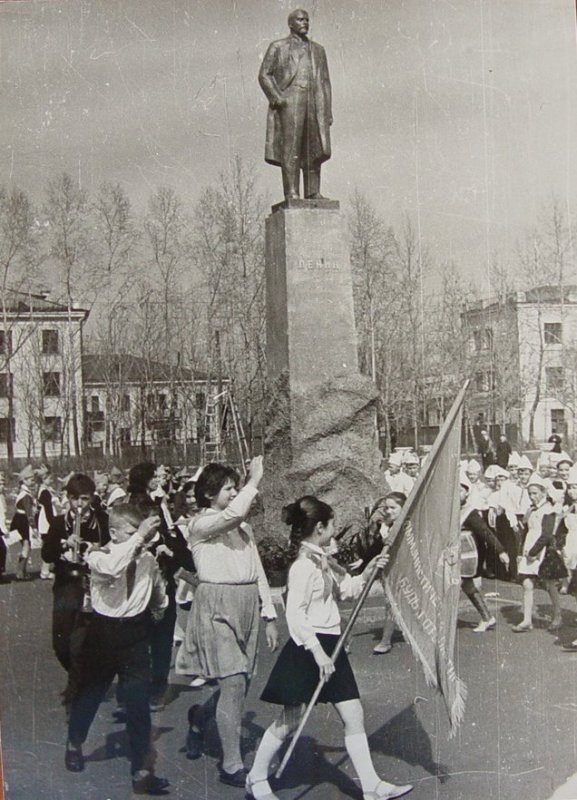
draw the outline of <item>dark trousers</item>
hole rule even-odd
[[[122,685],[122,695],[126,708],[126,725],[131,751],[131,772],[152,768],[151,743],[151,722],[149,705],[150,683],[149,617],[146,612],[136,617],[115,619],[94,613],[83,650],[81,682],[77,696],[72,702],[68,730],[68,740],[74,746],[80,746],[86,740],[91,723],[115,676]]]
[[[82,653],[89,625],[92,618],[91,614],[82,611],[85,593],[85,578],[80,576],[76,578],[56,579],[53,591],[54,597],[52,628],[53,649],[59,661],[68,674],[67,685],[63,695],[64,704],[69,706],[77,691],[80,677]]]
[[[171,664],[174,632],[177,618],[177,609],[174,592],[168,590],[169,604],[165,611],[164,615],[159,621],[151,621],[150,634],[151,666],[152,674],[151,697],[160,699],[168,687],[168,680]]]
[[[71,663],[71,643],[74,638],[73,636],[83,604],[85,591],[84,577],[79,577],[62,581],[57,578],[54,585],[53,594],[54,599],[52,621],[52,644],[56,656],[65,670],[69,671]],[[82,642],[75,641],[75,644],[81,646]]]

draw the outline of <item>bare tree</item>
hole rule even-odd
[[[14,397],[13,390],[12,369],[13,357],[31,334],[30,325],[25,328],[10,323],[19,317],[14,301],[14,295],[8,291],[25,289],[38,263],[38,249],[35,234],[35,219],[34,210],[30,200],[24,192],[16,188],[8,190],[0,186],[0,263],[2,271],[2,280],[1,303],[3,334],[3,344],[0,350],[0,370],[6,374],[7,409],[6,439],[8,460],[12,460],[14,455],[13,442]]]
[[[230,379],[250,433],[253,429],[263,428],[266,378],[265,373],[264,240],[263,236],[265,205],[264,198],[258,194],[252,168],[236,156],[227,172],[222,174],[218,186],[206,188],[194,211],[194,262],[199,280],[197,291],[203,312],[201,341],[210,376],[218,382],[225,376]]]
[[[74,341],[75,334],[72,317],[75,300],[91,302],[98,287],[98,276],[92,260],[90,207],[86,193],[77,186],[68,174],[64,173],[48,183],[44,214],[48,224],[46,233],[50,255],[57,268],[68,313],[68,331],[70,363],[66,373],[69,383],[64,391],[69,403],[68,409],[72,426],[74,454],[78,455],[81,451],[80,420],[80,397],[78,379],[81,372],[81,364],[75,354],[78,350]]]

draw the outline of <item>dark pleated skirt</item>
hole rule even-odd
[[[547,548],[545,555],[539,569],[539,578],[544,579],[558,579],[568,577],[568,572],[561,555],[554,548]]]
[[[266,685],[261,695],[261,699],[267,702],[280,705],[296,705],[309,702],[313,695],[319,681],[319,669],[311,652],[298,645],[290,638],[283,648],[272,670]],[[326,703],[336,703],[359,698],[359,690],[346,652],[342,650],[337,659],[334,673],[322,689],[317,702]],[[331,655],[335,648],[339,637],[335,635],[316,634],[326,654]]]

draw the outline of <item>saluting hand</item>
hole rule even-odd
[[[264,469],[263,464],[263,456],[257,456],[251,460],[249,468],[249,480],[248,482],[257,488],[263,476]]]
[[[142,537],[144,543],[151,542],[158,530],[160,525],[160,518],[157,514],[152,516],[148,517],[138,526],[137,534]]]

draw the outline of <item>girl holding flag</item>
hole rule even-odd
[[[412,785],[397,786],[380,779],[374,768],[365,731],[363,711],[355,678],[345,650],[341,651],[334,664],[331,657],[340,636],[340,616],[336,599],[359,596],[375,564],[382,568],[388,561],[388,556],[377,556],[359,576],[351,577],[324,550],[334,536],[334,513],[332,507],[313,496],[304,496],[283,509],[283,521],[291,527],[290,540],[297,557],[289,570],[286,614],[290,637],[280,654],[261,697],[264,701],[283,706],[281,713],[264,733],[246,782],[247,795],[255,800],[276,800],[268,781],[271,762],[289,736],[297,727],[320,679],[325,681],[318,702],[332,702],[343,723],[345,745],[362,786],[364,800],[391,800],[411,792]]]

